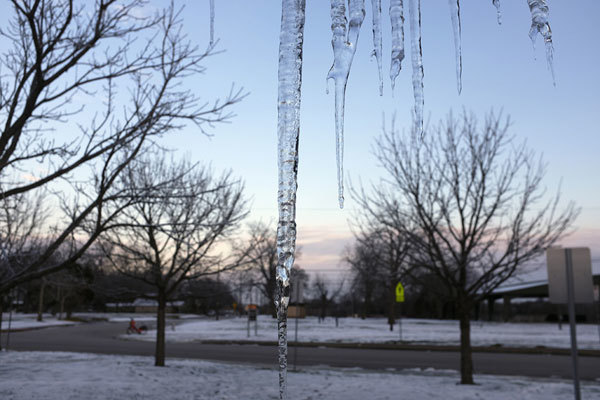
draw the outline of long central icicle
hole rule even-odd
[[[275,303],[278,321],[278,334],[279,376],[280,399],[287,399],[287,314],[290,292],[290,274],[294,263],[296,240],[296,202],[300,116],[303,35],[305,19],[305,0],[282,0],[282,10],[279,51],[278,85],[278,203],[279,219],[277,233],[277,264],[276,279],[277,283]]]
[[[462,58],[461,31],[460,4],[460,0],[449,0],[450,11],[452,24],[453,28],[453,33],[455,49],[456,65],[457,87],[458,93],[460,94],[462,90]]]
[[[411,37],[412,78],[415,106],[415,120],[417,131],[421,137],[423,133],[423,120],[424,92],[423,81],[424,75],[422,59],[421,30],[421,4],[420,0],[409,0],[410,25]]]
[[[345,93],[350,70],[359,36],[361,26],[365,16],[365,0],[349,0],[349,23],[347,27],[345,0],[331,0],[331,13],[332,23],[331,27],[333,35],[332,42],[334,61],[326,79],[333,79],[335,84],[335,114],[336,148],[338,187],[338,197],[340,208],[343,208],[344,201],[343,190],[343,148]]]

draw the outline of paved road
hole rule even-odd
[[[67,351],[112,354],[145,355],[153,355],[154,343],[146,342],[120,340],[116,337],[125,331],[127,323],[112,323],[102,322],[21,332],[12,332],[9,346],[14,350],[45,351]],[[459,356],[458,352],[432,351],[359,349],[311,347],[301,347],[297,349],[298,365],[326,365],[336,367],[360,367],[368,369],[382,369],[393,368],[397,369],[414,368],[459,369]],[[538,377],[571,377],[571,361],[570,356],[552,355],[489,353],[473,353],[475,370],[479,373],[506,375],[518,375]],[[277,352],[275,346],[249,345],[225,345],[194,343],[167,343],[167,357],[191,358],[270,365],[276,366]],[[600,379],[600,357],[579,357],[581,378],[587,380]],[[290,364],[293,360],[294,349],[290,348]]]

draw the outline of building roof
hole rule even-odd
[[[506,296],[511,297],[548,297],[548,279],[540,280],[526,282],[521,282],[504,285],[494,289],[488,297],[493,298],[498,298]],[[600,274],[593,274],[593,279],[594,285],[600,285]]]

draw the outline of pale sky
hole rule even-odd
[[[542,39],[538,37],[535,52],[528,36],[531,20],[526,0],[502,0],[502,26],[496,23],[496,10],[489,0],[461,0],[463,65],[463,90],[459,97],[456,89],[454,43],[447,1],[422,0],[422,17],[425,100],[425,117],[435,123],[452,109],[457,113],[464,109],[472,111],[481,117],[492,108],[511,116],[513,133],[546,159],[549,167],[545,182],[550,191],[555,191],[562,179],[563,199],[574,200],[583,210],[576,224],[579,230],[562,244],[592,247],[593,257],[600,257],[600,185],[598,181],[600,138],[600,80],[598,73],[600,46],[597,41],[597,17],[600,13],[600,4],[597,0],[549,1],[555,53],[556,88],[547,67]],[[252,200],[251,220],[276,221],[277,179],[277,67],[281,3],[273,0],[216,0],[215,35],[223,52],[208,59],[206,76],[190,81],[190,86],[207,101],[226,94],[233,82],[251,93],[235,110],[237,116],[230,124],[217,126],[210,132],[214,135],[210,140],[191,128],[169,137],[167,145],[194,159],[211,163],[216,170],[231,169],[245,181],[246,193]],[[334,97],[325,93],[325,78],[332,62],[329,2],[325,0],[307,0],[305,31],[298,201],[298,242],[304,248],[298,265],[310,270],[329,270],[337,268],[344,245],[352,241],[348,222],[355,204],[347,194],[345,209],[339,210],[337,203],[334,133]],[[407,52],[393,97],[389,85],[390,30],[387,0],[383,0],[384,78],[384,96],[379,98],[376,62],[371,59],[372,43],[370,2],[366,1],[367,11],[347,88],[345,166],[346,179],[368,183],[382,175],[370,150],[374,139],[381,131],[383,112],[388,117],[396,113],[396,123],[401,129],[408,127],[413,104],[408,19],[405,26]],[[192,40],[204,48],[209,40],[208,1],[178,1],[176,5],[186,5],[183,13],[184,29]],[[162,6],[166,1],[152,0],[151,5]]]
[[[594,18],[600,14],[600,2],[592,0],[568,2],[550,1],[550,22],[553,32],[557,87],[553,86],[546,62],[543,43],[538,36],[535,53],[529,38],[530,14],[526,1],[502,1],[503,24],[496,24],[496,11],[490,1],[461,0],[463,64],[463,91],[459,97],[456,88],[454,48],[448,2],[424,0],[422,4],[423,53],[425,76],[425,116],[435,123],[452,109],[458,113],[464,108],[481,116],[492,108],[510,115],[513,122],[512,133],[544,157],[549,164],[545,183],[550,191],[555,191],[562,179],[563,198],[576,202],[583,209],[577,223],[578,231],[562,244],[592,247],[594,255],[598,255],[600,234],[600,192],[596,174],[600,169],[600,160],[596,154],[600,147],[600,79],[597,72],[600,53]],[[230,125],[216,127],[211,141],[187,133],[172,141],[173,145],[183,149],[196,158],[211,161],[217,168],[231,168],[245,179],[247,192],[253,199],[252,219],[276,220],[276,118],[278,41],[281,3],[274,1],[217,0],[215,28],[220,47],[227,51],[209,60],[206,78],[200,85],[200,93],[213,96],[225,91],[233,81],[252,93],[236,110],[237,116]],[[299,264],[308,269],[336,269],[343,246],[352,240],[347,221],[355,205],[348,195],[344,211],[337,207],[334,135],[333,96],[325,94],[325,77],[332,61],[329,1],[308,0],[305,31],[298,201],[298,242],[304,249]],[[408,24],[405,29],[407,54],[392,98],[389,83],[390,28],[387,13],[388,2],[384,0],[384,97],[378,95],[376,62],[371,59],[372,43],[370,2],[366,1],[367,11],[347,88],[345,166],[346,178],[368,182],[382,175],[370,151],[374,138],[381,132],[382,112],[389,116],[396,112],[398,127],[407,128],[413,104]],[[208,2],[188,2],[183,15],[191,36],[200,43],[208,42]]]

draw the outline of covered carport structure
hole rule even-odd
[[[499,299],[503,299],[503,311],[502,315],[504,322],[509,320],[511,313],[511,299],[516,298],[548,298],[549,294],[548,283],[548,279],[525,282],[521,282],[503,285],[495,289],[491,294],[486,297],[488,309],[488,319],[491,319],[494,314],[494,304]],[[600,273],[593,274],[593,280],[596,302],[598,299],[598,293],[600,286]]]

